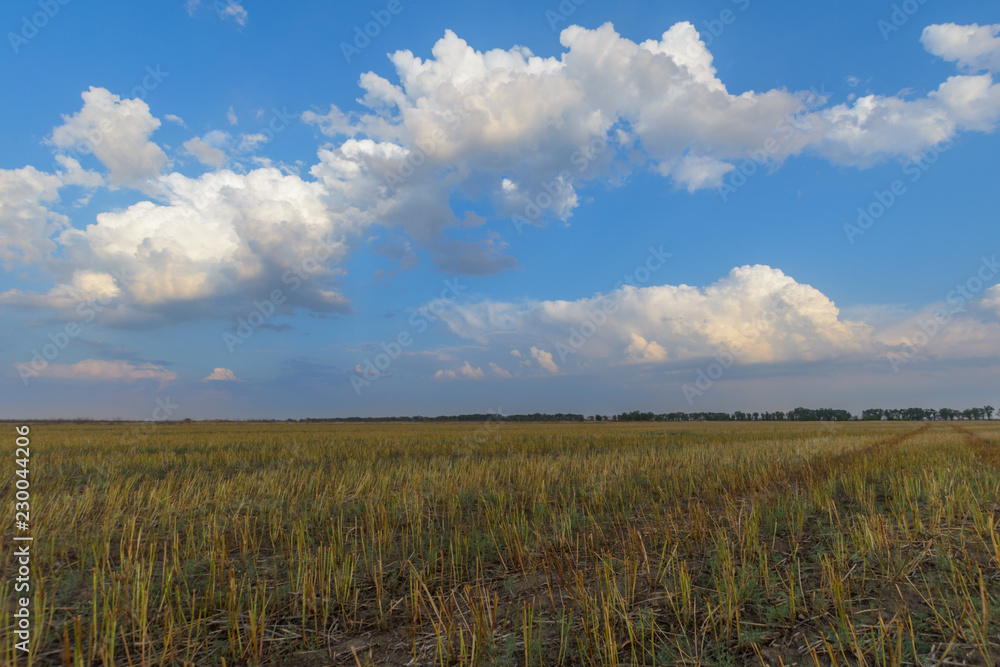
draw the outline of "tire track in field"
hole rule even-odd
[[[894,449],[928,430],[932,424],[926,423],[912,430],[886,437],[878,440],[866,446],[837,454],[826,456],[821,456],[803,463],[799,468],[792,470],[772,481],[772,485],[776,483],[784,485],[802,485],[807,487],[816,481],[829,476],[837,472],[843,472],[866,460]]]
[[[1000,450],[991,442],[985,438],[963,427],[956,424],[949,424],[950,427],[962,435],[968,445],[979,459],[995,468],[1000,468]]]
[[[783,491],[789,488],[808,488],[813,484],[832,475],[843,472],[877,455],[891,451],[928,430],[933,424],[927,423],[914,429],[879,439],[868,445],[837,454],[820,455],[800,463],[793,468],[782,471],[756,485],[750,481],[731,490],[737,495],[744,496],[766,495],[778,491]]]
[[[837,465],[848,465],[861,458],[882,453],[898,446],[928,430],[933,425],[927,422],[916,429],[881,439],[867,446],[821,459],[820,461],[826,467],[831,467]]]

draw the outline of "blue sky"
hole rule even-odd
[[[811,406],[963,406],[994,402],[1000,338],[996,166],[1000,111],[1000,8],[989,2],[826,3],[692,2],[319,3],[273,4],[229,0],[91,4],[53,1],[6,3],[0,11],[2,79],[8,91],[0,112],[0,326],[0,394],[5,418],[76,417],[162,418],[209,418],[551,412],[766,410]]]

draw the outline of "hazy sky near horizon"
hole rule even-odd
[[[481,413],[760,410],[821,407],[967,406],[1000,401],[1000,238],[999,234],[1000,5],[985,1],[796,3],[735,0],[661,2],[324,2],[276,3],[197,0],[143,3],[40,0],[0,6],[0,72],[7,92],[0,107],[0,417],[247,418]]]

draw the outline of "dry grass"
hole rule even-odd
[[[640,665],[993,664],[1000,656],[999,426],[966,422],[961,425],[901,423],[782,423],[386,424],[164,424],[147,434],[127,425],[40,425],[32,429],[35,615],[31,664],[104,665]],[[14,656],[9,606],[1,623],[0,662],[27,665],[24,655]],[[12,542],[0,542],[3,599],[12,600]],[[12,474],[2,492],[13,498]]]

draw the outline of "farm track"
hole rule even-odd
[[[857,461],[878,454],[884,453],[904,443],[925,432],[932,426],[928,423],[908,432],[884,438],[868,446],[823,459],[824,469],[830,469],[839,465],[845,467],[851,465]]]
[[[950,427],[962,435],[966,442],[978,458],[989,465],[995,468],[1000,468],[1000,452],[994,443],[979,435],[961,426],[954,424],[949,424]]]
[[[725,515],[731,507],[742,502],[748,506],[781,503],[789,496],[807,493],[818,484],[832,477],[842,477],[857,467],[872,462],[875,457],[886,454],[926,432],[933,424],[923,424],[917,428],[880,439],[868,445],[837,454],[823,455],[804,461],[800,464],[777,471],[763,479],[748,476],[738,480],[732,480],[723,493],[709,486],[693,493],[684,500],[677,501],[687,506],[687,520],[674,525],[674,529],[687,540],[701,541],[703,530],[694,527],[708,525],[708,517]],[[649,538],[663,528],[658,521],[646,516],[625,518],[599,532],[601,538],[599,542],[604,548],[618,549],[628,542],[630,532]],[[579,547],[560,546],[579,552]]]
[[[837,454],[821,456],[805,461],[799,466],[780,472],[772,477],[763,485],[747,484],[745,489],[729,489],[733,492],[746,498],[759,496],[770,497],[792,488],[805,490],[809,488],[817,482],[835,474],[841,474],[859,465],[869,461],[875,456],[887,453],[927,431],[932,424],[925,424],[910,431],[883,438],[869,445],[853,450]]]

